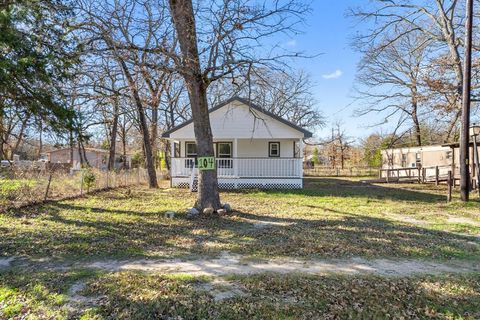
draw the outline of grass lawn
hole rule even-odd
[[[236,212],[224,218],[188,220],[183,212],[194,202],[194,195],[185,190],[169,189],[149,190],[145,188],[123,189],[100,193],[83,198],[52,203],[0,215],[0,246],[3,256],[46,257],[68,259],[113,257],[183,257],[214,256],[224,251],[259,257],[337,258],[355,256],[370,258],[389,257],[407,257],[441,259],[480,259],[480,202],[476,201],[466,204],[458,202],[446,203],[444,187],[417,185],[370,185],[346,179],[320,179],[308,178],[305,190],[289,191],[251,191],[222,193],[222,200],[230,203]],[[177,211],[175,219],[164,218],[164,211]]]
[[[480,315],[480,274],[450,276],[399,278],[310,276],[294,274],[281,276],[270,274],[251,276],[232,276],[220,279],[174,275],[146,274],[130,272],[108,273],[99,273],[83,270],[74,270],[66,272],[22,272],[12,270],[0,274],[0,319],[64,319],[69,318],[84,319],[271,319],[470,319],[478,319]],[[72,285],[79,290],[72,292]]]
[[[187,220],[184,212],[194,201],[195,195],[183,190],[164,188],[155,191],[145,188],[119,189],[90,195],[84,198],[56,202],[0,214],[0,257],[22,257],[32,261],[39,258],[51,258],[62,262],[110,259],[161,258],[181,257],[187,259],[216,257],[226,251],[250,259],[264,258],[323,259],[352,257],[398,259],[404,258],[433,261],[457,260],[480,261],[480,201],[464,204],[458,202],[446,203],[445,188],[428,185],[371,185],[362,183],[359,179],[325,178],[321,179],[309,178],[303,191],[247,191],[222,193],[222,200],[230,203],[236,212],[228,216]],[[389,319],[480,319],[480,273],[393,277],[338,275],[275,274],[233,275],[210,277],[128,271],[114,272],[74,267],[69,269],[54,269],[37,268],[35,262],[22,267],[17,264],[0,270],[0,319],[305,319]],[[172,210],[178,212],[174,219],[164,218],[164,212]]]

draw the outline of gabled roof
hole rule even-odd
[[[305,138],[310,138],[313,134],[309,131],[273,113],[266,110],[246,99],[236,96],[235,96],[223,102],[222,102],[209,110],[209,114],[229,104],[234,101],[238,101],[246,105],[250,108],[269,116],[278,121],[289,126],[294,129],[298,131],[303,133]],[[193,122],[193,119],[189,119],[191,120],[186,121],[179,125],[169,130],[162,133],[162,137],[166,138],[170,137],[170,134],[188,125]]]

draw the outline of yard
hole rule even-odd
[[[231,204],[234,209],[232,214],[219,218],[187,220],[184,211],[194,202],[194,196],[185,190],[164,187],[155,191],[144,188],[120,189],[6,213],[0,216],[0,249],[0,318],[19,318],[26,314],[31,318],[123,318],[128,319],[185,318],[332,318],[365,317],[475,319],[480,317],[480,202],[463,203],[457,202],[447,203],[444,188],[430,185],[377,185],[362,183],[360,179],[328,178],[307,178],[305,190],[294,191],[247,191],[222,193],[222,200]],[[177,211],[173,220],[164,217],[165,211]]]

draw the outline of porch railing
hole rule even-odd
[[[221,178],[265,178],[269,177],[280,178],[297,178],[302,177],[302,159],[296,158],[216,158],[217,175]],[[195,158],[171,158],[171,177],[189,177],[194,169],[195,162]]]

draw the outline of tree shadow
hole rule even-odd
[[[446,196],[424,192],[415,191],[391,186],[381,186],[377,184],[372,184],[368,182],[356,181],[338,178],[313,178],[309,177],[304,179],[304,188],[296,190],[265,190],[266,193],[280,195],[295,195],[317,197],[327,196],[342,197],[346,198],[351,197],[358,197],[372,199],[379,199],[416,202],[429,203],[446,202],[447,198]],[[246,191],[236,191],[239,193]]]
[[[249,236],[253,239],[246,248],[240,250],[245,253],[252,251],[250,247],[254,247],[257,254],[267,255],[274,253],[281,255],[290,255],[302,257],[331,258],[354,256],[379,257],[406,257],[439,258],[443,259],[450,258],[480,257],[480,243],[476,237],[438,230],[434,230],[397,221],[363,215],[356,215],[334,209],[324,208],[342,215],[337,218],[315,219],[306,219],[263,216],[250,213],[240,212],[238,216],[251,222],[257,221],[266,222],[265,226],[256,232],[251,229],[241,234],[239,238]]]
[[[47,211],[41,215],[45,226],[38,230],[29,228],[14,234],[7,233],[0,240],[0,245],[8,255],[51,256],[61,259],[65,258],[86,259],[97,257],[124,258],[143,257],[181,257],[216,256],[225,251],[253,256],[266,257],[284,256],[304,258],[340,258],[356,256],[371,257],[414,257],[438,259],[455,258],[469,258],[480,255],[480,244],[475,237],[430,229],[424,227],[371,216],[356,214],[315,205],[314,210],[329,211],[339,216],[324,217],[319,213],[308,218],[267,216],[248,212],[238,212],[226,217],[188,220],[185,214],[179,214],[173,219],[163,218],[164,211],[147,215],[141,212],[95,207],[93,212],[91,206],[67,203],[49,204]],[[112,217],[118,214],[126,217]],[[74,211],[78,213],[65,214]]]
[[[381,318],[389,318],[392,314],[405,318],[429,318],[433,316],[440,318],[478,318],[480,302],[477,292],[480,288],[478,275],[419,276],[406,278],[374,277],[370,276],[304,275],[299,274],[281,275],[268,273],[224,278],[222,291],[229,290],[228,285],[239,288],[237,293],[222,299],[215,299],[213,291],[204,289],[216,287],[215,280],[210,278],[186,277],[130,272],[107,273],[82,270],[58,271],[33,270],[27,273],[18,269],[0,272],[0,290],[11,294],[4,295],[3,305],[12,318],[23,317],[27,311],[30,316],[39,316],[47,314],[51,317],[81,318],[88,309],[88,315],[103,318],[144,319],[182,318],[187,319],[228,319],[333,318]],[[71,288],[77,283],[84,283],[84,288],[73,294],[81,296],[83,300],[58,299],[60,295],[72,298]],[[10,308],[21,303],[24,308]]]

